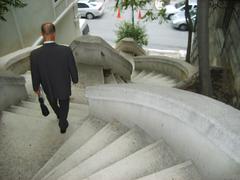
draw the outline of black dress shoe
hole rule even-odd
[[[69,125],[68,122],[67,123],[64,128],[60,128],[60,133],[62,134],[66,133],[66,131]]]

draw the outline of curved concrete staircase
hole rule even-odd
[[[184,179],[199,180],[201,179],[194,166],[190,161],[186,162],[177,156],[175,152],[165,143],[163,139],[155,140],[143,130],[136,126],[130,128],[121,123],[116,119],[110,122],[89,115],[88,104],[70,103],[69,119],[70,125],[66,135],[60,135],[56,117],[50,107],[50,114],[47,118],[42,117],[39,106],[31,90],[30,73],[28,72],[23,75],[26,80],[26,88],[29,93],[27,99],[2,111],[0,130],[0,161],[2,165],[0,167],[0,177],[4,179],[29,179],[38,180],[43,179],[47,180],[64,179],[98,179],[107,180],[148,178],[155,179],[159,176],[167,177],[171,178],[176,177]],[[94,78],[99,79],[101,83],[126,83],[119,75],[111,73],[104,75],[101,70],[102,77]],[[82,86],[79,84],[73,88],[77,93]],[[74,101],[76,96],[73,91],[73,96],[72,100]],[[81,83],[87,83],[83,78]]]
[[[4,91],[5,94],[0,92],[2,98],[7,92],[12,105],[2,111],[0,118],[0,179],[8,180],[12,179],[29,180],[76,180],[194,180],[206,180],[211,179],[218,180],[222,174],[215,169],[220,168],[226,175],[240,171],[238,161],[239,154],[236,150],[239,146],[238,135],[235,127],[240,127],[236,120],[240,116],[238,112],[229,108],[222,112],[225,106],[199,96],[170,88],[165,89],[155,85],[162,85],[170,87],[183,87],[191,81],[196,72],[183,63],[176,63],[175,59],[168,60],[164,57],[151,57],[145,61],[143,56],[131,59],[131,64],[126,60],[125,56],[116,55],[108,45],[98,47],[103,41],[97,38],[91,38],[90,42],[85,38],[74,41],[72,45],[74,49],[79,49],[78,45],[84,47],[86,51],[93,52],[94,58],[90,62],[85,54],[82,58],[76,51],[80,83],[72,87],[72,96],[70,105],[69,118],[70,125],[66,134],[60,134],[56,117],[50,108],[50,115],[46,118],[41,115],[39,105],[31,89],[31,77],[27,66],[28,51],[24,51],[25,55],[14,59],[14,63],[4,63],[16,74],[27,72],[22,75],[26,81],[27,96],[21,90],[22,96],[18,97],[16,91],[25,84],[22,80],[11,81]],[[222,116],[216,116],[210,112],[204,113],[195,111],[195,102],[203,99],[202,104],[206,102],[220,107],[217,111],[223,113]],[[225,118],[228,112],[233,113],[231,126],[225,128]],[[209,155],[213,155],[213,162],[206,163]],[[169,63],[176,67],[175,71],[169,71]],[[117,63],[111,60],[111,56],[118,58]],[[200,145],[206,145],[206,150],[200,150]],[[22,62],[24,66],[21,70],[17,68]],[[224,142],[232,138],[238,141]],[[217,164],[215,168],[215,162],[224,162],[221,165]],[[130,67],[132,63],[136,64],[134,68]],[[222,138],[218,139],[217,132]],[[208,166],[215,171],[208,170]],[[216,121],[217,117],[221,122]],[[89,49],[84,44],[89,45]],[[148,84],[152,85],[149,89]],[[81,52],[85,50],[80,48]]]
[[[41,117],[39,105],[35,102],[31,101],[22,101],[17,105],[11,106],[2,112],[0,130],[0,145],[1,149],[0,153],[0,157],[1,164],[0,169],[1,179],[47,179],[51,180],[60,179],[112,179],[136,179],[144,177],[148,179],[156,175],[160,176],[179,177],[199,180],[200,177],[191,162],[185,162],[179,158],[163,140],[154,141],[148,134],[138,127],[129,128],[116,120],[109,122],[104,121],[94,117],[88,116],[88,106],[81,104],[71,103],[70,106],[69,118],[70,124],[66,135],[60,135],[57,123],[57,119],[51,109],[51,114],[46,118]]]
[[[41,179],[51,180],[60,179],[64,180],[69,179],[100,179],[104,180],[131,179],[136,179],[150,175],[157,174],[164,171],[165,176],[173,177],[176,176],[184,178],[200,180],[200,177],[193,166],[194,165],[190,162],[183,163],[163,140],[153,141],[151,137],[138,127],[136,127],[129,129],[117,121],[107,123],[101,120],[96,120],[87,119],[82,125],[76,133],[66,142],[33,178],[34,180]],[[75,147],[69,150],[73,143]]]
[[[134,83],[148,84],[159,85],[169,87],[175,87],[177,85],[178,81],[178,80],[171,77],[167,75],[154,71],[149,71],[143,70],[141,71],[135,70],[132,75],[131,80]]]

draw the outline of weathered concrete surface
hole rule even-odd
[[[142,70],[144,71],[139,71],[135,70],[132,75],[131,80],[131,82],[135,83],[151,85],[156,85],[170,87],[176,87],[178,83],[178,81],[172,77],[165,75],[161,74],[160,72],[152,71],[148,71]]]
[[[35,49],[40,47],[41,46],[36,46],[34,47],[29,47],[22,49],[19,50],[1,57],[0,58],[0,70],[5,70],[10,71],[16,74],[22,74],[29,70],[30,68],[30,63],[29,58],[31,51]]]
[[[201,178],[199,174],[194,166],[191,161],[187,161],[187,162],[174,166],[156,173],[150,175],[142,178],[137,179],[139,180],[201,180]]]
[[[109,166],[122,159],[123,159],[139,150],[149,145],[154,142],[151,137],[147,134],[141,129],[137,127],[135,127],[120,137],[115,141],[108,146],[107,146],[103,149],[84,161],[74,168],[59,178],[64,180],[68,178],[69,177],[77,177],[81,179],[85,178],[96,172]]]
[[[128,80],[130,77],[132,70],[132,66],[129,62],[107,43],[101,38],[96,36],[95,36],[85,35],[87,36],[82,36],[73,41],[70,46],[72,50],[75,57],[76,62],[78,63],[103,67],[105,69],[111,69],[113,73],[116,73]]]
[[[0,179],[9,180],[13,180],[18,179],[23,180],[27,180],[31,179],[34,174],[42,167],[64,142],[66,140],[69,138],[79,125],[76,123],[71,122],[71,119],[69,119],[70,123],[69,127],[65,135],[61,134],[58,125],[57,118],[53,121],[47,119],[41,118],[31,117],[24,115],[17,114],[3,111],[0,122]]]
[[[109,123],[97,133],[82,146],[60,164],[54,168],[51,172],[46,175],[43,179],[48,180],[53,180],[57,179],[64,174],[70,170],[74,168],[79,164],[86,159],[87,159],[96,153],[101,150],[106,146],[112,143],[113,142],[122,135],[128,131],[128,128],[122,124],[116,121],[112,121],[114,122]]]
[[[177,89],[152,86],[136,85],[106,85],[97,87],[89,87],[87,90],[87,97],[89,98],[90,110],[90,114],[109,121],[116,118],[130,127],[136,124],[145,130],[149,134],[157,139],[162,138],[184,159],[191,159],[194,163],[204,179],[219,180],[224,180],[240,172],[240,112],[232,107],[217,101],[201,95]]]
[[[198,71],[196,67],[192,66],[192,65],[178,59],[173,58],[165,56],[140,56],[134,58],[135,66],[135,70],[155,71],[160,73],[171,77],[172,78],[177,80],[178,82],[176,86],[176,87],[180,88],[184,88],[195,81],[197,74],[198,76]]]
[[[92,118],[90,118],[85,121],[67,141],[58,150],[48,161],[38,172],[34,175],[33,180],[39,180],[41,179],[48,174],[48,173],[62,162],[79,148],[83,145],[101,129],[107,124],[106,122],[98,119]]]
[[[181,162],[171,149],[163,140],[160,140],[138,151],[106,168],[101,170],[86,178],[86,179],[91,180],[122,180],[122,179],[126,180],[137,179],[137,178],[145,176],[163,169],[165,169],[175,165]],[[68,177],[68,179],[76,180],[79,178],[74,176],[72,177]]]
[[[11,74],[13,73],[5,72],[0,72],[0,111],[4,110],[7,107],[14,104],[18,103],[19,101],[27,98],[27,93],[25,87],[25,82],[24,78]]]
[[[143,48],[142,48],[131,38],[125,38],[121,40],[116,44],[116,50],[124,52],[132,55],[133,56],[139,56],[146,55],[146,54]]]

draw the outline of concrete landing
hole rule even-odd
[[[57,150],[72,134],[76,129],[75,123],[70,125],[66,133],[67,134],[61,134],[59,129],[57,120],[55,121],[22,115],[9,112],[2,112],[0,120],[0,179],[9,180],[13,180],[17,179],[22,180],[29,180],[49,159]]]

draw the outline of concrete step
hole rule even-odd
[[[166,78],[166,75],[159,73],[155,72],[157,73],[155,74],[151,77],[147,78],[150,79],[154,79],[152,80],[157,79]]]
[[[161,171],[142,178],[136,179],[139,180],[202,180],[202,179],[195,167],[190,160],[181,164],[165,169]]]
[[[122,84],[127,83],[119,76],[120,75],[114,74],[114,76],[118,84]]]
[[[49,173],[48,173],[44,179],[47,180],[54,180],[61,176],[70,170],[75,167],[83,161],[99,151],[122,135],[127,132],[128,128],[116,121],[112,121],[114,122],[109,123],[97,133],[87,142],[77,150],[70,156],[60,164],[56,167]]]
[[[88,100],[86,96],[85,95],[85,88],[81,88],[74,85],[72,87],[72,96],[70,98],[70,102],[74,103],[87,104],[88,104]]]
[[[86,117],[89,113],[89,109],[88,105],[82,104],[70,103],[69,113],[72,115],[79,117]],[[40,106],[38,102],[23,101],[17,105],[28,109],[33,109],[39,111],[41,114],[40,107]],[[50,112],[50,113],[55,114],[52,109],[48,102],[46,100],[45,103],[47,106]]]
[[[141,79],[145,79],[143,80],[148,79],[149,79],[158,75],[156,72],[152,71],[148,71],[146,75],[141,78]]]
[[[170,77],[162,74],[154,75],[151,74],[150,76],[146,75],[143,77],[135,79],[136,78],[132,79],[133,84],[134,83],[147,84],[159,85],[163,86],[172,87],[176,86],[177,82],[177,81]]]
[[[19,105],[19,106],[23,106],[29,108],[35,108],[39,109],[39,103],[38,101],[24,100],[20,102]],[[79,110],[84,109],[88,110],[89,107],[87,106],[89,105],[78,103],[69,102],[71,103],[69,104],[71,109],[74,109]],[[44,103],[50,106],[47,100],[43,101],[46,102]]]
[[[11,106],[10,108],[6,109],[6,111],[18,114],[25,115],[32,117],[42,118],[44,119],[57,121],[58,120],[54,112],[51,111],[49,115],[46,117],[43,116],[40,110],[35,109],[31,109],[20,106]],[[72,123],[76,123],[80,125],[87,116],[88,115],[82,116],[82,115],[80,116],[76,114],[75,115],[71,109],[70,109],[68,117],[69,122]]]
[[[71,123],[66,133],[67,134],[60,134],[60,132],[57,121],[47,121],[40,118],[25,116],[27,115],[21,115],[9,112],[2,111],[0,118],[0,179],[8,180],[13,179],[22,179],[26,180],[31,178],[48,160],[57,150],[73,133],[73,132],[79,127]]]
[[[131,77],[131,79],[135,78],[141,71],[135,70],[133,70]]]
[[[103,169],[88,177],[85,179],[92,180],[122,180],[122,179],[126,180],[130,180],[142,177],[159,171],[168,168],[177,164],[180,162],[176,156],[164,141],[161,140],[157,142],[148,146],[129,156],[104,169]],[[74,178],[70,178],[68,179],[72,179]]]
[[[143,77],[148,74],[148,72],[144,70],[143,70],[139,72],[137,76],[133,77],[135,78],[131,80],[134,80],[141,79]]]
[[[140,82],[150,79],[162,79],[160,78],[166,79],[166,75],[163,74],[158,72],[150,71],[145,71],[143,72],[145,73],[140,76],[138,76],[132,79],[132,81],[136,82],[140,81]]]
[[[109,166],[114,163],[126,157],[140,149],[154,142],[153,141],[143,130],[142,130],[138,128],[133,128],[125,134],[123,135],[115,141],[81,163],[77,166],[61,177],[59,179],[63,180],[70,179],[81,179],[85,178],[98,171]]]
[[[90,118],[85,121],[84,122],[69,139],[69,140],[65,142],[51,158],[38,172],[34,177],[33,180],[40,180],[54,168],[57,166],[73,153],[89,140],[92,137],[101,129],[107,124],[106,122],[95,118]]]
[[[107,84],[117,84],[117,81],[114,75],[112,73],[110,74],[106,77],[104,77],[104,83]]]

